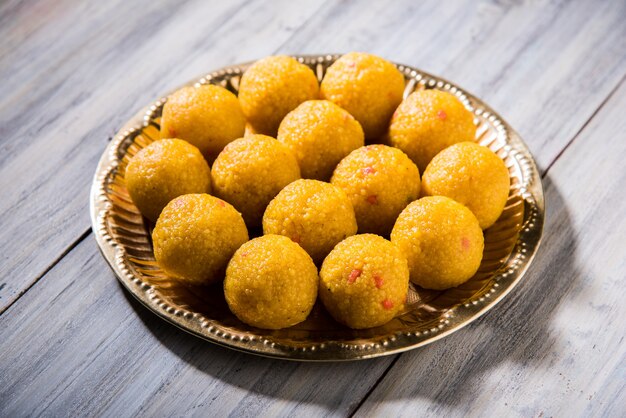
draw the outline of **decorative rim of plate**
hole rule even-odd
[[[482,101],[449,81],[406,65],[395,64],[407,80],[405,96],[418,86],[448,91],[456,95],[476,117],[489,122],[496,129],[498,138],[503,141],[502,151],[514,159],[520,182],[518,191],[524,206],[522,223],[511,253],[492,277],[493,283],[489,289],[448,310],[439,321],[430,328],[417,327],[411,332],[398,332],[373,340],[349,342],[337,341],[302,343],[291,345],[275,341],[271,337],[259,336],[250,333],[243,335],[230,327],[223,326],[201,314],[170,303],[162,297],[154,286],[141,279],[127,259],[125,244],[110,233],[109,225],[112,203],[107,189],[134,135],[150,124],[165,102],[166,96],[141,110],[119,131],[103,153],[94,176],[90,197],[90,211],[94,233],[101,252],[124,287],[145,306],[160,317],[194,335],[217,344],[241,351],[269,357],[303,361],[338,361],[364,359],[402,352],[431,343],[464,327],[491,309],[519,283],[537,252],[541,239],[545,213],[543,190],[540,176],[531,153],[519,136],[501,117]],[[230,77],[240,76],[251,63],[245,63],[219,69],[185,85],[195,85],[215,83],[225,85]],[[321,80],[326,68],[342,54],[293,56],[300,62],[310,66]]]

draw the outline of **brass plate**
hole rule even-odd
[[[261,330],[242,324],[227,308],[220,285],[210,289],[189,289],[168,278],[155,264],[150,237],[150,229],[130,199],[125,186],[124,172],[129,159],[149,143],[159,138],[159,119],[165,97],[142,110],[125,125],[111,142],[102,156],[96,171],[91,192],[91,216],[96,239],[104,256],[123,285],[150,310],[168,321],[193,334],[212,342],[235,349],[264,356],[296,360],[323,361],[364,359],[401,352],[433,342],[465,326],[493,307],[521,280],[539,246],[544,218],[544,200],[541,179],[529,150],[514,130],[498,115],[480,100],[452,83],[414,68],[397,64],[398,69],[404,74],[406,82],[405,96],[417,89],[436,88],[454,93],[475,116],[478,142],[489,147],[504,160],[510,171],[511,187],[506,208],[497,223],[485,232],[484,258],[477,274],[462,286],[445,291],[428,291],[411,286],[405,311],[384,326],[365,330],[351,330],[334,322],[319,304],[305,322],[284,330]],[[237,92],[241,75],[250,64],[242,64],[221,69],[188,84],[217,84]],[[327,69],[340,55],[296,56],[299,61],[311,66],[320,80]]]

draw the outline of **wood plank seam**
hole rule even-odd
[[[384,379],[392,368],[394,367],[396,363],[399,359],[402,353],[398,354],[395,354],[393,359],[387,367],[381,374],[372,386],[366,393],[364,397],[358,402],[356,406],[348,415],[349,418],[352,418],[358,411],[362,407],[365,402]]]
[[[331,0],[325,0],[321,2],[319,7],[307,18],[293,31],[292,35],[285,39],[272,53],[272,55],[275,55],[297,35],[298,30],[308,25],[309,22],[316,17],[317,14],[326,4],[331,2]],[[259,59],[261,58],[263,57],[259,57]]]
[[[31,284],[22,291],[5,307],[0,311],[0,316],[9,310],[9,308],[15,304],[19,300],[45,276],[67,255],[79,244],[90,235],[92,231],[90,227],[84,232],[65,249],[63,251],[57,258],[52,261],[52,263],[43,270],[42,273],[37,276]]]
[[[559,159],[563,154],[573,143],[581,134],[598,113],[601,111],[606,104],[612,98],[622,85],[626,79],[626,71],[623,76],[605,98],[594,111],[591,115],[583,124],[580,128],[558,153],[555,157],[548,165],[541,176],[543,179],[552,167]]]

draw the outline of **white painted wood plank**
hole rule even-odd
[[[266,359],[219,347],[187,334],[152,314],[121,288],[98,251],[92,236],[88,236],[67,256],[0,318],[0,371],[0,416],[32,416],[41,414],[51,416],[97,415],[116,416],[237,416],[278,415],[341,416],[353,409],[388,365],[390,358],[348,363],[300,363]]]
[[[623,302],[626,297],[626,223],[623,218],[626,211],[626,170],[622,161],[626,153],[626,121],[622,116],[626,103],[626,81],[548,172],[545,178],[547,216],[543,242],[540,251],[522,283],[499,305],[482,319],[464,330],[423,349],[402,355],[359,411],[358,416],[561,416],[594,416],[623,417],[626,413],[626,306]]]
[[[0,312],[36,280],[47,267],[89,227],[88,196],[94,169],[107,141],[132,114],[168,90],[194,77],[229,63],[244,61],[272,53],[323,3],[312,1],[294,3],[288,0],[273,3],[277,9],[268,8],[265,2],[256,0],[243,7],[244,1],[224,2],[195,2],[178,7],[176,3],[157,7],[155,2],[146,2],[143,8],[135,2],[122,2],[107,8],[104,1],[101,14],[85,5],[58,18],[58,26],[49,22],[27,39],[23,47],[2,58],[0,78],[9,77],[8,82],[0,85],[0,209]],[[27,64],[29,56],[36,64]],[[69,23],[76,20],[76,27]]]

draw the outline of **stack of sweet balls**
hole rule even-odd
[[[431,89],[414,91],[403,100],[405,78],[392,63],[371,54],[353,52],[343,55],[330,66],[320,84],[311,68],[288,56],[273,56],[257,61],[246,70],[241,78],[238,96],[216,84],[186,87],[173,93],[164,105],[161,122],[161,138],[138,152],[129,162],[124,176],[130,196],[141,213],[156,224],[152,234],[155,259],[169,276],[191,286],[205,286],[223,282],[223,291],[230,310],[244,323],[266,329],[288,328],[306,319],[318,297],[337,322],[357,330],[383,325],[404,309],[410,281],[423,288],[443,290],[463,284],[475,274],[482,260],[484,244],[483,230],[494,224],[503,211],[509,192],[509,171],[500,157],[475,142],[476,130],[472,114],[452,93]],[[256,231],[257,238],[249,240],[249,231]]]

